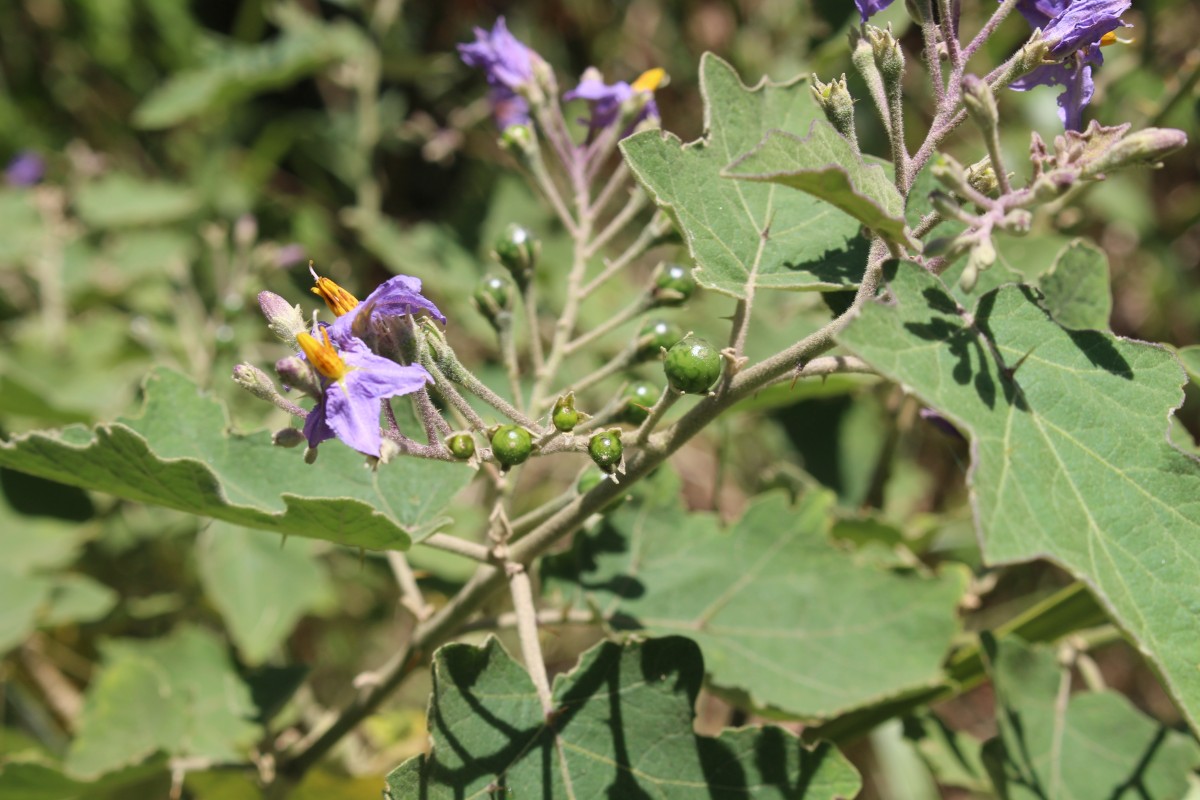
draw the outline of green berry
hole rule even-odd
[[[721,374],[721,357],[718,351],[705,341],[690,335],[671,347],[665,358],[664,367],[667,379],[671,387],[679,392],[701,394],[706,393]]]
[[[495,324],[501,315],[510,311],[512,294],[510,281],[502,275],[493,274],[483,277],[477,285],[473,297],[477,307],[489,322]]]
[[[569,432],[573,430],[580,420],[580,414],[575,408],[575,399],[572,391],[559,397],[554,406],[551,417],[554,427],[561,432]]]
[[[654,384],[646,381],[638,381],[631,384],[623,391],[622,396],[623,403],[620,415],[621,420],[630,424],[638,425],[648,417],[650,408],[661,398],[661,389]]]
[[[470,459],[474,455],[476,447],[474,439],[472,435],[468,433],[458,433],[450,436],[446,439],[446,443],[452,455],[456,458],[462,460]]]
[[[496,257],[510,272],[520,285],[524,286],[528,281],[536,265],[541,246],[540,241],[527,229],[517,224],[509,224],[495,242],[494,249]]]
[[[532,451],[532,438],[530,432],[524,428],[513,425],[503,425],[497,427],[492,434],[490,442],[496,460],[505,468],[519,465],[528,459]]]
[[[678,326],[665,320],[649,320],[639,332],[636,344],[638,357],[643,360],[647,360],[657,357],[662,349],[668,349],[683,338],[684,333]]]
[[[623,449],[620,438],[621,432],[617,428],[609,431],[596,434],[589,441],[588,451],[594,462],[603,472],[610,474],[615,471],[622,458]]]
[[[661,306],[676,306],[681,305],[690,298],[696,288],[696,282],[687,268],[678,264],[665,264],[656,277],[653,298],[656,305]]]

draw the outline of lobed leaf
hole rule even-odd
[[[245,435],[230,433],[223,408],[180,374],[162,368],[146,379],[146,404],[141,417],[88,428],[76,425],[56,432],[32,432],[0,443],[0,465],[49,479],[241,525],[370,549],[406,549],[414,536],[426,535],[443,522],[439,516],[456,492],[471,479],[473,472],[457,464],[401,459],[373,471],[364,468],[361,455],[335,441],[322,446],[318,462],[306,465],[298,452],[275,447],[266,431]]]
[[[490,637],[482,647],[451,643],[435,652],[429,724],[433,752],[406,761],[386,778],[391,798],[579,797],[728,799],[739,798],[786,798],[810,800],[855,797],[861,780],[845,758],[827,743],[807,750],[793,734],[776,727],[724,731],[719,737],[697,736],[693,731],[694,707],[705,669],[697,646],[680,636],[621,645],[605,641],[583,654],[576,669],[555,679],[553,688],[554,714],[547,722],[529,675]]]
[[[1195,580],[1200,555],[1200,464],[1167,441],[1168,419],[1182,401],[1183,372],[1174,356],[1161,347],[1125,340],[1107,333],[1066,330],[1049,317],[1030,287],[1006,286],[982,295],[971,313],[959,306],[936,277],[913,264],[903,263],[888,270],[889,300],[869,304],[838,338],[842,344],[971,433],[972,464],[968,476],[976,525],[987,563],[998,564],[1050,558],[1084,581],[1161,669],[1166,682],[1193,726],[1200,722],[1200,640],[1188,633],[1200,626],[1200,587]]]
[[[900,245],[910,245],[905,219],[905,201],[881,166],[865,163],[853,146],[825,120],[813,120],[805,137],[781,131],[770,131],[757,147],[727,166],[721,173],[723,177],[746,181],[778,184],[799,190],[821,199],[842,210],[885,239]]]
[[[765,80],[748,89],[729,64],[709,52],[701,60],[701,90],[705,106],[705,137],[687,145],[669,133],[646,131],[623,140],[620,147],[633,173],[657,202],[675,218],[696,263],[695,277],[702,285],[741,299],[756,289],[829,290],[855,286],[865,265],[866,245],[856,219],[805,193],[781,192],[775,186],[724,179],[720,174],[732,161],[757,145],[770,130],[801,131],[820,116],[803,79],[776,85]]]
[[[701,645],[712,685],[746,695],[756,707],[807,719],[824,719],[870,703],[936,685],[942,680],[941,663],[958,629],[955,606],[965,587],[966,573],[954,569],[934,578],[903,575],[861,562],[828,542],[834,496],[827,492],[809,492],[794,509],[780,493],[756,499],[732,530],[722,530],[713,514],[686,514],[674,490],[610,512],[599,529],[578,537],[575,552],[548,560],[542,571],[547,590],[576,605],[595,608],[621,627],[640,629],[653,636],[686,635]]]

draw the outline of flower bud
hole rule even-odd
[[[990,157],[986,157],[967,167],[963,173],[968,185],[983,194],[990,195],[999,188],[999,182],[992,164]]]
[[[975,122],[984,132],[989,134],[996,129],[999,119],[998,110],[994,94],[986,81],[972,74],[967,74],[962,77],[962,101],[968,113]]]
[[[555,429],[561,432],[571,432],[580,421],[580,414],[575,408],[575,397],[573,392],[569,392],[559,397],[552,410],[551,419]]]
[[[291,427],[286,427],[274,433],[272,437],[273,444],[280,447],[291,448],[295,447],[306,442],[306,438],[301,430]]]
[[[655,286],[652,292],[652,298],[655,306],[679,306],[688,300],[694,292],[697,285],[688,268],[678,264],[671,263],[660,265],[655,278]]]
[[[297,350],[296,335],[308,330],[299,306],[293,306],[280,296],[268,291],[263,291],[258,294],[258,302],[272,332],[291,347]]]
[[[899,43],[893,35],[889,24],[887,30],[872,26],[866,26],[866,34],[871,46],[874,61],[883,79],[884,85],[890,95],[898,90],[904,73],[904,55]]]
[[[527,163],[537,155],[537,145],[536,136],[532,127],[529,123],[518,123],[509,125],[502,131],[499,142],[502,148],[521,163]]]
[[[267,374],[260,369],[248,363],[242,363],[235,366],[233,370],[233,378],[237,384],[258,398],[269,401],[278,396],[278,392],[273,382]]]
[[[293,356],[278,360],[275,366],[276,372],[283,383],[287,386],[295,388],[312,397],[320,397],[321,390],[313,371],[307,361],[297,356]]]
[[[998,224],[999,228],[1015,235],[1023,235],[1028,234],[1031,228],[1033,218],[1032,213],[1024,209],[1013,209],[1003,216]]]
[[[306,464],[312,465],[317,460],[318,452],[318,447],[307,447],[304,453],[304,460]]]
[[[494,253],[498,261],[509,270],[519,286],[523,287],[527,285],[536,266],[541,247],[540,241],[525,228],[516,224],[509,224],[494,244]]]
[[[848,90],[845,72],[840,78],[823,84],[814,73],[812,77],[812,94],[828,120],[841,135],[857,147],[854,111],[854,101]]]
[[[980,273],[993,265],[997,256],[995,249],[990,236],[984,236],[979,238],[970,250],[966,264],[960,276],[959,284],[964,292],[969,292],[974,289]]]
[[[1124,167],[1154,165],[1171,153],[1184,147],[1187,143],[1187,136],[1183,131],[1166,128],[1148,128],[1125,136],[1083,167],[1083,178],[1092,178]]]

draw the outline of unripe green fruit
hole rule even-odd
[[[621,443],[619,430],[613,429],[593,436],[589,442],[588,451],[594,462],[603,472],[610,474],[615,471],[622,458],[623,448]]]
[[[562,396],[556,401],[551,416],[554,427],[561,432],[569,432],[573,430],[580,420],[580,415],[574,407],[575,400],[573,392]]]
[[[477,285],[473,297],[478,309],[488,320],[494,324],[501,314],[507,312],[511,309],[511,286],[509,280],[502,276],[493,274],[483,277]]]
[[[689,336],[669,349],[664,362],[664,368],[669,385],[679,392],[698,394],[706,393],[721,374],[721,357],[718,351],[705,341],[694,336]]]
[[[676,324],[663,320],[650,320],[640,329],[637,340],[637,355],[639,359],[648,360],[657,357],[662,349],[669,348],[682,339],[684,334],[682,330]]]
[[[517,224],[509,224],[497,239],[494,246],[494,251],[497,258],[510,272],[520,285],[524,286],[528,281],[535,267],[541,248],[540,241],[527,229]]]
[[[462,460],[470,459],[474,455],[476,447],[474,439],[472,435],[468,433],[456,433],[447,438],[446,443],[452,455],[456,458]]]
[[[682,305],[694,292],[696,288],[696,282],[687,268],[678,264],[665,264],[657,276],[653,293],[653,298],[656,305],[661,306],[675,306]]]
[[[530,432],[524,428],[513,425],[503,425],[496,428],[492,434],[490,441],[494,457],[505,468],[519,465],[528,459],[532,451],[532,438]]]
[[[623,404],[620,419],[630,424],[638,425],[648,417],[650,408],[658,401],[662,393],[660,388],[654,384],[646,381],[638,381],[629,385],[622,394]]]

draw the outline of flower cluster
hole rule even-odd
[[[536,81],[535,66],[545,63],[543,59],[511,34],[503,17],[498,17],[491,31],[475,28],[476,41],[458,45],[460,57],[469,66],[482,69],[491,90],[493,115],[500,130],[530,122],[530,95]],[[660,69],[651,69],[639,76],[632,84],[624,81],[607,84],[598,69],[590,68],[585,71],[576,87],[563,94],[562,101],[582,100],[588,103],[591,113],[583,121],[588,127],[588,139],[593,140],[598,132],[624,122],[628,131],[645,119],[659,117],[653,94],[663,81],[666,74]]]
[[[1058,96],[1059,116],[1067,130],[1079,131],[1083,129],[1083,111],[1095,92],[1091,69],[1103,63],[1100,46],[1115,41],[1114,31],[1125,26],[1120,17],[1130,8],[1131,0],[1021,0],[1016,7],[1032,28],[1041,30],[1043,40],[1054,63],[1044,64],[1011,85],[1013,90],[1026,91],[1037,86],[1062,86],[1064,91]]]
[[[394,322],[425,313],[445,324],[445,317],[421,292],[421,280],[400,274],[379,286],[362,302],[330,279],[314,274],[314,293],[321,297],[335,317],[333,324],[319,323],[308,329],[298,309],[271,292],[261,292],[258,300],[274,332],[297,347],[314,375],[316,404],[305,418],[303,432],[310,449],[334,437],[366,455],[380,457],[382,441],[380,415],[388,399],[420,391],[432,378],[422,365],[406,364],[373,350],[367,341],[376,341],[375,331]]]

